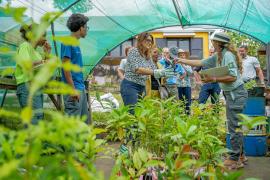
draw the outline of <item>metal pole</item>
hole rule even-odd
[[[180,21],[180,26],[183,27],[183,26],[182,22],[181,17],[177,8],[177,5],[175,0],[172,0],[176,13],[178,17],[179,23]]]
[[[4,104],[6,96],[8,90],[6,89],[5,89],[3,94],[0,107],[2,108]]]
[[[58,58],[58,51],[56,42],[54,38],[53,38],[53,42],[55,51],[55,54]],[[55,35],[54,26],[54,22],[52,22],[51,25],[51,29],[53,37],[54,37]]]
[[[270,83],[270,41],[267,45],[266,43],[266,54],[267,68],[267,83],[269,87]]]

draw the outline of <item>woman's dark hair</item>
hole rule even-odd
[[[24,40],[29,41],[29,38],[27,37],[27,33],[32,30],[32,24],[28,25],[25,25],[21,26],[20,30],[21,36]]]
[[[82,27],[89,21],[89,18],[86,16],[82,14],[72,14],[68,19],[67,24],[66,24],[68,28],[71,32],[76,32]]]

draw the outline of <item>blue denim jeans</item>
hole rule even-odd
[[[32,124],[38,124],[38,122],[44,118],[44,115],[42,111],[43,107],[43,95],[39,90],[33,98],[32,107],[35,112],[34,111],[34,115],[32,119]],[[17,90],[16,95],[17,95],[20,106],[23,108],[27,106],[27,102],[29,93],[29,84],[27,83],[24,83],[17,85]]]
[[[88,105],[87,98],[85,91],[81,91],[83,92],[80,92],[80,97],[78,101],[73,99],[70,95],[65,95],[64,98],[64,103],[65,107],[64,111],[69,115],[84,117],[86,117],[85,123],[88,124],[90,124],[90,114],[88,109]]]
[[[210,95],[211,99],[211,103],[214,104],[219,101],[219,95],[221,91],[221,90],[218,83],[205,83],[207,84],[203,84],[200,91],[199,98],[199,103],[201,104],[205,104],[207,100],[209,97]]]
[[[190,114],[191,98],[191,87],[178,87],[178,92],[179,100],[184,101],[185,101],[186,111],[187,114]]]
[[[143,86],[139,84],[129,81],[125,79],[121,82],[120,90],[121,96],[123,100],[125,106],[130,106],[130,111],[128,111],[132,114],[134,114],[134,107],[140,98],[142,98],[142,95],[145,90],[145,86]]]

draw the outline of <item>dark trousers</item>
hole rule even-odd
[[[248,94],[243,85],[242,85],[231,91],[224,91],[224,94],[226,98],[226,110],[227,122],[228,130],[230,134],[230,140],[232,148],[232,152],[230,154],[230,159],[237,161],[239,160],[240,155],[244,152],[243,147],[243,134],[241,131],[241,126],[239,126],[240,118],[239,120],[238,114],[242,113],[243,110],[245,105]]]
[[[190,114],[191,98],[191,87],[178,87],[178,92],[179,100],[180,100],[185,102],[186,113],[189,114]]]
[[[214,104],[218,102],[219,100],[219,95],[221,91],[221,90],[218,83],[205,83],[207,84],[203,84],[200,91],[199,98],[199,103],[201,104],[205,104],[207,100],[209,97],[210,95],[211,99],[211,103]]]
[[[84,117],[86,119],[85,122],[86,124],[90,124],[90,113],[88,109],[89,106],[88,105],[86,92],[85,91],[81,91],[80,93],[80,97],[78,101],[73,99],[71,99],[73,98],[69,95],[64,96],[65,113],[69,114],[68,115]]]
[[[132,82],[128,80],[124,79],[124,81],[123,79],[120,86],[120,90],[121,96],[122,98],[125,106],[130,106],[130,113],[133,114],[134,114],[134,107],[140,98],[142,98],[142,95],[145,90],[145,86],[143,86],[139,84]]]

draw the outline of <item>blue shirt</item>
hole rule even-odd
[[[163,68],[174,68],[174,72],[176,72],[178,74],[183,75],[185,72],[184,68],[179,64],[175,64],[174,66],[176,67],[172,67],[173,65],[173,63],[169,63],[168,61],[163,58],[158,62],[162,65]],[[166,79],[166,84],[169,85],[175,85],[177,82],[177,75]]]
[[[63,60],[64,57],[70,59],[71,63],[77,65],[82,68],[83,66],[82,57],[80,47],[76,46],[69,46],[62,44],[61,45],[61,59]],[[85,89],[83,74],[82,72],[72,72],[71,70],[71,74],[75,89],[80,90],[82,90],[81,91]],[[66,83],[67,83],[66,79],[64,75],[64,71],[62,68],[62,81]]]

